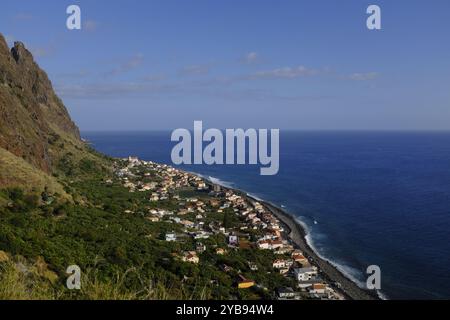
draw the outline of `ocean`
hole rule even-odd
[[[274,176],[259,176],[259,166],[239,165],[227,165],[213,166],[202,165],[182,166],[182,169],[200,174],[216,182],[245,191],[249,194],[277,205],[298,218],[307,227],[309,242],[321,256],[329,260],[358,283],[365,283],[367,266],[378,265],[381,269],[381,291],[388,299],[450,299],[450,132],[318,132],[280,131],[280,172]],[[86,132],[82,135],[99,151],[115,157],[137,156],[145,160],[171,164],[170,155],[174,143],[170,141],[170,132]]]

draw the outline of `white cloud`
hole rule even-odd
[[[90,72],[86,70],[81,70],[77,71],[71,72],[57,74],[56,76],[60,78],[76,79],[79,78],[85,78],[89,76],[90,76]]]
[[[259,54],[255,52],[248,52],[242,59],[243,63],[249,64],[253,64],[259,62],[260,60]]]
[[[33,15],[32,15],[28,13],[18,13],[13,16],[13,19],[16,21],[29,21],[33,19]]]
[[[122,74],[134,69],[142,65],[144,59],[144,55],[140,53],[138,53],[131,57],[126,61],[112,70],[106,73],[106,75],[108,75],[112,76]]]
[[[372,80],[378,77],[380,75],[376,72],[369,72],[367,73],[354,73],[347,76],[346,78],[350,80],[357,81],[365,81]]]
[[[276,101],[296,102],[329,99],[333,97],[318,95],[305,96],[299,95],[280,95],[276,93],[261,89],[256,88],[232,89],[221,86],[217,83],[214,85],[205,85],[205,83],[191,82],[174,84],[168,84],[145,82],[124,82],[122,83],[101,83],[79,84],[56,84],[55,89],[58,95],[65,99],[91,99],[106,100],[126,97],[133,98],[171,97],[176,96],[185,97],[190,96],[203,97],[207,96],[217,99],[235,101],[249,101],[262,100],[266,101],[269,99]]]
[[[204,75],[208,74],[210,70],[209,66],[205,65],[189,65],[191,66],[187,66],[181,69],[179,73],[182,75]]]
[[[296,67],[287,67],[281,68],[265,71],[258,72],[254,74],[249,77],[251,79],[292,79],[301,77],[317,75],[319,71],[302,66],[298,66]]]
[[[52,47],[47,47],[49,48],[43,47],[39,47],[35,48],[30,48],[30,50],[34,57],[41,58],[39,57],[44,57],[48,56],[52,53],[53,49]]]
[[[157,95],[162,94],[174,94],[181,90],[183,90],[176,85],[158,84],[145,83],[126,82],[122,83],[102,83],[80,84],[58,84],[55,86],[57,94],[64,98],[79,99],[109,99],[122,97],[126,95],[132,97]]]

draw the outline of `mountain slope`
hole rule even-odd
[[[57,97],[46,74],[35,62],[32,55],[21,42],[16,42],[10,51],[4,38],[0,33],[0,147],[8,151],[15,156],[22,158],[36,168],[48,173],[54,172],[57,159],[65,152],[63,147],[68,143],[74,146],[82,146],[79,131],[73,122],[61,100]]]
[[[67,197],[62,185],[53,177],[40,170],[35,168],[23,159],[16,156],[4,149],[0,148],[0,166],[1,170],[0,175],[0,186],[5,186],[12,187],[29,185],[31,189],[38,190],[43,190],[47,189],[50,193],[55,194],[55,193]]]

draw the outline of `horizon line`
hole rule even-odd
[[[280,129],[278,130],[285,132],[383,132],[390,133],[388,132],[409,133],[450,133],[450,129]],[[81,130],[80,128],[80,133],[134,133],[157,132],[171,132],[176,129],[123,129],[115,130],[111,129],[105,130]],[[244,128],[216,128],[222,131],[229,129],[242,129],[246,130],[251,128]],[[261,129],[266,129],[270,130],[269,128],[252,128],[258,130]],[[273,129],[279,129],[277,128],[270,128]],[[205,128],[206,130],[210,128]]]

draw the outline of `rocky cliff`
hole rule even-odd
[[[71,119],[63,103],[57,96],[47,75],[35,62],[32,55],[21,42],[16,42],[10,50],[4,38],[0,33],[0,147],[14,155],[23,159],[33,166],[47,173],[51,173],[58,153],[57,143],[60,149],[68,140],[73,144],[81,143],[79,130]]]

